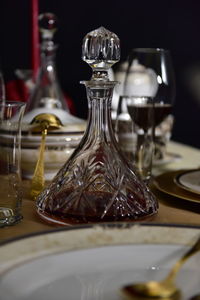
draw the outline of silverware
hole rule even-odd
[[[36,131],[40,131],[42,134],[41,145],[40,145],[38,161],[37,162],[33,176],[31,186],[31,195],[33,199],[37,199],[36,198],[43,189],[45,184],[44,169],[44,158],[45,146],[47,131],[49,130],[53,130],[58,129],[63,126],[60,120],[53,114],[48,114],[43,113],[38,115],[32,120],[31,124],[34,125],[33,129],[31,130]]]
[[[144,283],[138,283],[125,286],[122,288],[122,292],[126,297],[127,298],[131,300],[138,299],[150,299],[154,298],[161,299],[179,299],[181,294],[179,289],[176,286],[174,281],[176,276],[178,272],[182,266],[186,261],[189,258],[193,255],[200,251],[200,237],[199,237],[195,244],[177,261],[167,276],[164,280],[158,282],[156,281],[151,281]],[[200,298],[194,298],[195,300],[200,299]]]

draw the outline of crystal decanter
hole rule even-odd
[[[86,88],[89,108],[87,129],[79,145],[70,158],[60,170],[48,187],[37,197],[37,211],[41,218],[49,222],[62,225],[105,222],[128,221],[142,220],[146,217],[151,216],[157,212],[158,206],[156,199],[146,186],[138,176],[133,168],[129,166],[120,151],[114,136],[111,121],[111,101],[114,87],[117,82],[109,81],[108,74],[109,68],[120,59],[120,43],[118,37],[103,27],[101,27],[85,35],[83,42],[82,53],[82,57],[85,62],[89,64],[93,71],[91,80],[83,82]]]
[[[30,122],[36,116],[40,113],[54,113],[61,121],[65,121],[69,114],[69,110],[59,83],[56,71],[55,61],[57,46],[54,42],[54,35],[57,30],[57,19],[55,15],[51,13],[44,13],[39,16],[39,27],[41,38],[41,43],[40,47],[41,55],[41,66],[39,70],[38,75],[36,79],[36,83],[28,101],[27,106],[26,113],[24,117],[23,122]]]

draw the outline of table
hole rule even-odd
[[[181,199],[170,196],[159,191],[154,187],[152,189],[159,202],[159,210],[158,214],[149,221],[153,223],[168,224],[200,225],[200,204],[186,201]],[[24,190],[23,209],[22,211],[24,219],[20,223],[10,227],[0,228],[0,242],[7,241],[13,238],[39,232],[47,231],[56,228],[56,226],[45,223],[40,219],[36,213],[35,206],[35,202],[29,197],[29,193],[30,181],[23,181]],[[167,151],[180,154],[182,158],[176,161],[159,167],[154,169],[153,172],[154,176],[162,173],[163,172],[180,169],[191,169],[195,168],[200,167],[200,150],[181,144],[171,141],[168,146]]]

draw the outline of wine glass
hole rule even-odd
[[[128,58],[128,66],[124,86],[124,95],[129,96],[152,97],[154,105],[154,124],[155,128],[154,135],[155,150],[154,155],[154,159],[163,159],[165,155],[166,144],[170,137],[173,122],[172,109],[174,104],[175,94],[175,79],[170,52],[168,50],[157,48],[136,48],[131,51]]]

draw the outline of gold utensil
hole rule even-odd
[[[197,241],[193,246],[193,247],[186,252],[175,264],[167,276],[164,280],[158,282],[156,281],[151,281],[144,283],[138,283],[125,286],[122,288],[122,292],[125,297],[130,300],[139,299],[150,299],[154,298],[161,299],[179,299],[181,294],[179,289],[176,286],[174,282],[176,276],[181,267],[186,261],[187,259],[199,251],[200,251],[200,236]]]
[[[33,127],[32,131],[38,131],[42,133],[41,145],[40,145],[38,161],[37,162],[33,176],[31,184],[31,196],[34,200],[42,190],[43,189],[45,184],[44,169],[44,155],[45,149],[46,137],[48,130],[53,130],[58,129],[63,126],[60,120],[53,114],[52,114],[43,113],[38,115],[32,120],[31,125],[33,125]]]

